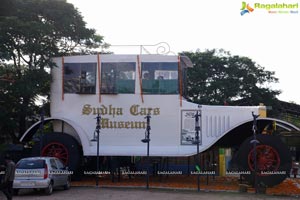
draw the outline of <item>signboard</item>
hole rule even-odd
[[[181,145],[195,145],[195,139],[196,133],[195,129],[196,125],[196,119],[195,117],[197,113],[197,110],[182,110],[181,113]],[[199,117],[198,126],[200,127],[199,132],[199,142],[201,146],[202,142],[201,123],[201,114]],[[198,112],[200,112],[199,110]]]

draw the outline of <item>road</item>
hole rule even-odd
[[[295,200],[300,198],[292,197],[284,197],[276,196],[278,197],[264,195],[246,194],[235,192],[237,193],[229,192],[210,192],[200,191],[202,192],[191,191],[159,189],[151,189],[147,190],[143,188],[109,188],[83,187],[73,187],[67,191],[58,189],[54,191],[52,195],[49,196],[45,195],[41,191],[35,192],[32,190],[21,190],[19,195],[12,198],[15,200],[57,200],[113,200],[153,200],[151,199],[160,200],[191,200],[195,199],[200,200],[262,200],[266,199],[277,200],[289,200],[287,199]],[[4,195],[0,193],[0,199],[5,200]]]

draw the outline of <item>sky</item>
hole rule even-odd
[[[191,51],[211,49],[224,49],[233,55],[246,56],[269,71],[275,71],[275,77],[279,78],[279,83],[267,85],[273,89],[278,89],[283,92],[277,97],[281,100],[300,104],[300,92],[298,88],[300,84],[300,57],[298,49],[300,45],[300,0],[249,0],[244,2],[251,7],[242,9],[250,11],[241,16],[242,0],[127,0],[67,0],[67,2],[72,3],[81,13],[88,28],[95,28],[98,34],[104,36],[104,41],[112,45],[110,49],[113,53],[130,54],[140,54],[140,45],[145,45],[142,53],[156,53],[156,49],[174,54],[184,51]],[[266,9],[262,7],[267,4],[294,5],[294,7],[282,9],[276,8]],[[122,45],[132,45],[126,47]]]

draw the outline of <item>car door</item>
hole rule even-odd
[[[62,182],[60,175],[60,170],[59,170],[57,165],[56,160],[55,158],[51,158],[50,161],[50,166],[51,168],[50,173],[52,178],[54,182],[54,186],[58,186],[62,184],[61,182]]]
[[[60,184],[62,185],[66,185],[68,180],[69,175],[68,172],[68,171],[65,166],[59,159],[55,159],[55,160],[57,164],[58,169],[60,173],[60,180],[61,180]]]

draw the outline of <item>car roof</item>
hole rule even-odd
[[[42,159],[43,160],[56,159],[56,157],[26,157],[28,158],[23,158],[20,160],[41,160]]]

